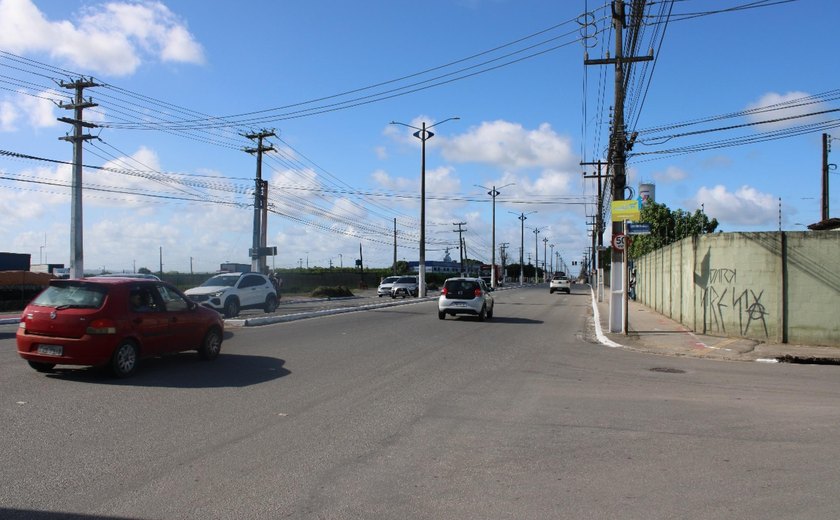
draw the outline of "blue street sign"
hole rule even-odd
[[[633,235],[642,235],[651,233],[651,227],[649,223],[627,223],[627,230],[628,234]]]

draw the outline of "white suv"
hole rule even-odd
[[[226,318],[236,317],[241,309],[262,308],[267,313],[275,312],[278,302],[277,293],[268,277],[257,273],[224,273],[216,275],[204,282],[201,286],[190,289],[184,292],[190,299],[202,305],[221,312]]]
[[[446,315],[469,314],[477,316],[480,322],[492,318],[494,310],[494,299],[490,293],[494,290],[487,286],[482,278],[450,278],[445,281],[438,302],[438,316],[441,320],[445,319]]]

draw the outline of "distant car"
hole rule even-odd
[[[404,276],[398,278],[392,285],[390,294],[393,299],[399,296],[404,298],[410,296],[417,296],[419,291],[418,286],[418,278],[415,276]]]
[[[140,358],[187,350],[196,350],[203,359],[215,359],[220,353],[225,323],[218,313],[197,305],[169,283],[151,280],[103,277],[67,280],[53,280],[23,311],[16,337],[18,354],[39,372],[51,372],[56,365],[75,365],[108,366],[116,377],[126,377],[135,372]]]
[[[109,273],[105,274],[95,275],[88,278],[120,278],[143,279],[160,281],[159,277],[153,274],[139,273]]]
[[[378,287],[377,292],[379,298],[386,295],[390,295],[393,284],[395,282],[401,277],[398,276],[393,276],[384,278]]]
[[[445,319],[446,315],[468,314],[477,316],[479,320],[492,319],[494,311],[494,300],[491,293],[493,289],[487,285],[482,278],[450,278],[445,281],[438,301],[438,319]]]
[[[570,295],[571,289],[571,283],[568,277],[564,275],[554,275],[550,281],[549,291],[551,295],[556,291],[563,291]]]
[[[276,310],[278,302],[277,294],[274,286],[267,276],[257,273],[222,273],[212,277],[198,287],[189,289],[184,293],[193,301],[222,313],[227,318],[232,318],[238,315],[241,310],[246,309],[261,308],[267,313],[271,313]]]

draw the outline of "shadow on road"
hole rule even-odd
[[[0,508],[0,518],[7,520],[107,520],[133,520],[128,517],[120,517],[70,513],[64,512],[56,512],[29,510],[6,508]]]
[[[195,352],[186,352],[155,358],[145,359],[141,361],[135,374],[127,379],[115,379],[102,367],[71,368],[57,367],[48,377],[86,383],[117,386],[185,388],[240,388],[264,383],[289,375],[290,371],[284,367],[285,360],[271,357],[222,353],[215,361],[207,362],[200,360]]]

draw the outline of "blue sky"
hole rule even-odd
[[[590,58],[600,58],[613,49],[608,3],[595,1],[457,0],[344,2],[339,0],[214,2],[188,0],[155,2],[40,0],[0,0],[0,150],[60,161],[72,160],[71,144],[59,139],[70,127],[55,120],[71,114],[53,104],[70,98],[55,82],[89,75],[104,86],[85,91],[99,106],[85,112],[86,118],[101,125],[85,149],[84,164],[106,168],[85,170],[84,261],[86,271],[158,270],[161,249],[165,270],[210,272],[226,261],[249,263],[253,221],[252,190],[256,160],[241,149],[253,145],[240,134],[270,128],[278,134],[263,167],[272,205],[267,244],[279,247],[275,267],[352,265],[362,244],[366,266],[387,266],[392,262],[393,218],[397,219],[398,259],[415,260],[418,255],[420,143],[407,128],[389,122],[440,124],[427,144],[427,260],[441,260],[447,248],[458,258],[456,222],[466,222],[467,256],[490,261],[491,199],[480,186],[505,186],[496,203],[496,244],[509,243],[512,263],[518,259],[521,236],[518,214],[526,212],[525,259],[553,245],[567,263],[579,259],[590,243],[585,222],[594,211],[595,181],[583,179],[580,162],[604,159],[613,94],[612,67],[583,65],[586,42]],[[642,46],[653,44],[656,61],[637,69],[626,124],[640,133],[629,162],[629,185],[654,181],[657,201],[692,212],[701,207],[727,231],[773,231],[781,228],[794,231],[820,219],[821,133],[833,135],[832,163],[840,150],[837,109],[840,72],[834,64],[840,3],[830,0],[683,0],[649,5]],[[32,261],[70,264],[69,165],[0,155],[0,250],[32,254]],[[830,205],[837,209],[839,186],[832,187]],[[162,126],[163,121],[183,121],[179,127]]]

